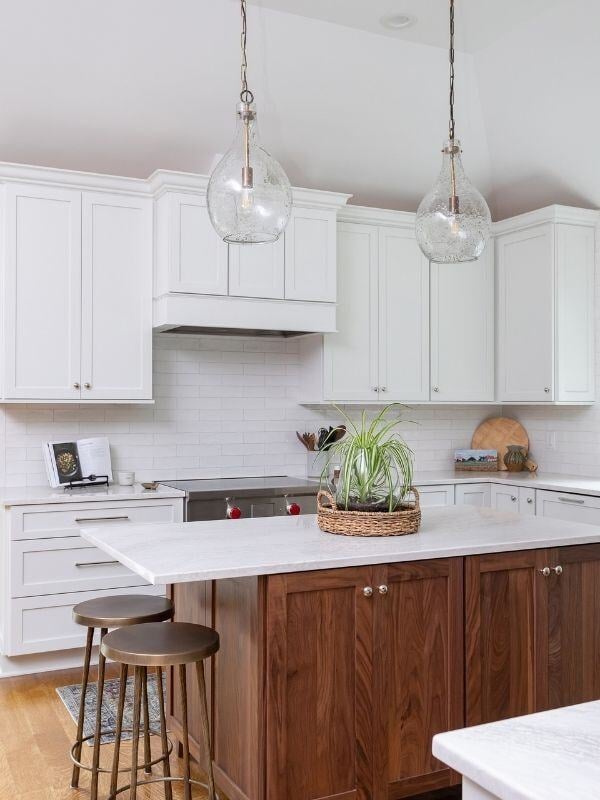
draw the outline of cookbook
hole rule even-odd
[[[85,482],[94,483],[90,476],[107,476],[110,482],[112,478],[112,473],[109,443],[106,437],[96,437],[67,442],[46,442],[42,445],[45,465],[50,486],[55,488],[65,484]]]

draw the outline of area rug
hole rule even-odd
[[[120,681],[116,679],[106,680],[104,687],[101,718],[102,722],[102,730],[115,730],[117,723],[117,715]],[[77,724],[81,694],[81,684],[76,684],[68,686],[58,687],[56,691],[67,709],[75,724]],[[86,695],[84,726],[84,737],[94,734],[97,702],[97,684],[93,682],[88,684]],[[160,711],[156,675],[148,674],[148,691],[150,726],[157,730],[160,725]],[[127,683],[126,698],[124,712],[123,728],[130,731],[123,731],[122,740],[128,740],[132,738],[131,730],[133,722],[133,677],[129,677]],[[101,737],[101,744],[114,742],[115,738],[114,734],[108,734]],[[93,746],[93,737],[87,741],[88,746]],[[166,694],[166,681],[163,673],[163,685]],[[143,703],[141,721],[143,723]]]

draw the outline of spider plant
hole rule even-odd
[[[328,464],[323,469],[322,480],[326,479],[329,465],[333,461],[340,464],[340,475],[336,490],[338,504],[348,510],[371,510],[394,511],[400,504],[412,485],[413,465],[413,453],[397,431],[398,426],[403,423],[400,418],[387,419],[389,411],[401,405],[394,403],[387,406],[369,422],[364,410],[359,424],[352,421],[339,407],[334,406],[345,420],[347,432],[343,439],[330,445]]]

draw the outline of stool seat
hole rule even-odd
[[[165,597],[139,594],[127,594],[96,598],[79,603],[73,609],[73,619],[75,623],[91,628],[111,628],[134,625],[144,622],[148,623],[161,622],[171,620],[173,613],[173,603]]]
[[[180,665],[198,662],[213,655],[219,648],[219,634],[212,629],[198,624],[176,622],[165,625],[158,623],[150,623],[134,625],[113,631],[104,636],[101,647],[102,654],[107,658],[122,663],[143,667]]]

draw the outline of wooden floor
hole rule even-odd
[[[69,751],[76,733],[75,725],[55,690],[59,686],[67,685],[80,681],[81,672],[70,670],[0,680],[0,799],[5,800],[85,800],[89,797],[89,773],[82,771],[79,789],[70,789],[71,768]],[[157,800],[165,796],[161,784],[138,790],[138,800]],[[113,749],[112,745],[102,745],[102,765],[110,765]],[[108,782],[106,776],[101,776],[99,800],[103,800],[108,793]],[[171,759],[173,775],[179,775],[182,762],[172,754]],[[173,794],[175,800],[183,797],[180,784],[175,783]],[[124,759],[129,759],[130,743],[124,743],[121,751]],[[194,791],[194,800],[207,797],[198,786]],[[84,746],[84,760],[90,761],[92,748]],[[158,740],[153,736],[153,754]],[[160,776],[159,768],[153,767],[155,774]],[[123,775],[123,783],[128,783],[127,775]],[[128,793],[124,792],[120,797],[128,798]]]

